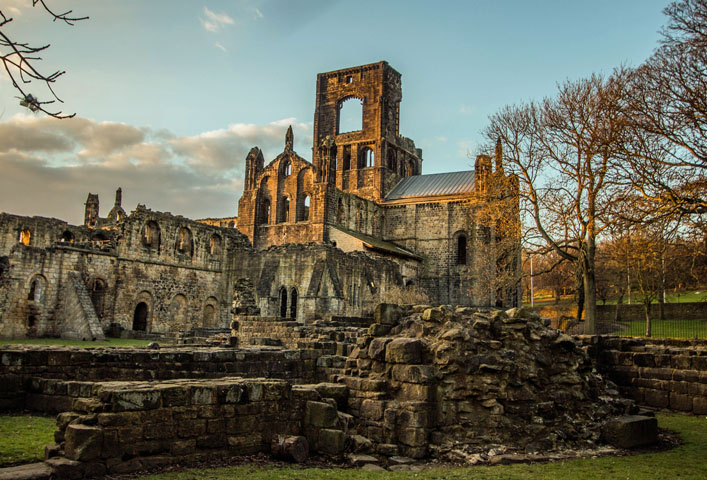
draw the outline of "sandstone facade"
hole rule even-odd
[[[385,62],[372,64],[318,75],[312,162],[294,153],[292,129],[287,132],[284,151],[267,165],[257,146],[247,155],[244,192],[239,202],[239,217],[194,221],[180,216],[153,211],[140,205],[128,215],[123,209],[120,188],[108,217],[101,217],[98,195],[87,195],[84,224],[78,227],[56,219],[0,214],[0,336],[59,336],[99,340],[104,334],[180,336],[195,329],[228,329],[234,295],[248,295],[261,315],[304,322],[334,317],[370,317],[376,304],[411,292],[427,301],[445,304],[515,306],[519,300],[519,242],[516,230],[498,228],[506,220],[518,224],[517,182],[502,171],[502,153],[497,149],[495,170],[490,156],[479,156],[474,171],[422,176],[422,151],[399,133],[400,75]],[[360,104],[360,126],[344,132],[342,112],[352,102]],[[503,187],[492,192],[488,185],[495,182]],[[504,215],[488,217],[488,209]]]

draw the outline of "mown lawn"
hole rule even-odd
[[[651,337],[656,338],[699,339],[707,339],[707,320],[688,320],[684,321],[670,320],[651,320]],[[625,336],[644,336],[646,328],[645,320],[639,320],[628,322],[622,322],[619,324],[627,327],[615,333],[616,335]]]
[[[55,417],[23,416],[4,416],[0,417],[0,466],[5,466],[10,464],[35,462],[43,459],[45,445],[54,443],[53,435],[56,428],[56,422]]]
[[[247,478],[255,480],[276,479],[331,479],[336,480],[371,479],[472,479],[476,480],[503,479],[576,479],[597,480],[620,479],[640,480],[671,479],[707,479],[707,418],[672,415],[659,415],[659,425],[663,428],[674,430],[680,433],[684,444],[672,450],[662,452],[631,456],[601,458],[529,465],[485,466],[458,468],[430,469],[418,472],[369,472],[356,469],[335,469],[267,468],[251,466],[242,466],[214,469],[194,470],[139,477],[143,480],[194,480],[199,479],[222,480],[238,478]]]
[[[90,341],[72,340],[57,338],[18,338],[4,339],[0,338],[0,346],[10,344],[35,345],[73,346],[86,347],[122,347],[145,346],[153,340],[126,339],[116,338],[108,338],[104,341]]]

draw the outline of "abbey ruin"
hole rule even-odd
[[[519,221],[514,179],[504,174],[500,147],[494,157],[478,156],[474,171],[422,175],[422,151],[399,133],[399,108],[402,96],[401,75],[385,62],[318,74],[312,162],[294,152],[292,129],[288,130],[283,152],[266,165],[261,150],[254,146],[245,160],[245,189],[238,203],[238,217],[196,221],[167,213],[155,212],[141,205],[128,215],[122,208],[120,188],[108,217],[100,217],[98,195],[87,195],[84,224],[77,226],[55,219],[0,214],[0,337],[55,336],[85,339],[136,332],[173,337],[195,329],[229,328],[233,294],[252,297],[261,314],[304,323],[318,319],[371,317],[375,304],[411,291],[434,304],[513,307],[519,303],[519,241],[515,227]],[[349,104],[360,102],[361,129],[342,133],[340,112]]]
[[[572,337],[549,326],[549,320],[520,306],[518,181],[503,170],[503,151],[477,156],[474,171],[422,175],[422,151],[399,133],[400,76],[386,61],[317,75],[312,162],[295,153],[292,129],[287,130],[283,152],[267,163],[259,147],[253,147],[245,160],[245,180],[237,217],[193,220],[139,206],[129,214],[123,210],[120,188],[108,216],[101,217],[98,195],[88,194],[83,226],[54,219],[0,214],[0,337],[45,336],[98,340],[108,336],[149,338],[160,341],[144,348],[89,348],[13,345],[0,346],[0,411],[27,410],[57,414],[57,429],[34,478],[91,478],[242,455],[289,452],[296,461],[310,452],[359,465],[381,463],[393,471],[425,458],[469,464],[562,460],[568,451],[594,455],[611,454],[657,441],[657,420],[636,405],[707,415],[707,351],[703,342],[590,336]],[[345,131],[342,111],[360,103],[360,127]]]

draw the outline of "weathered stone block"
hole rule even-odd
[[[434,371],[432,367],[427,365],[394,365],[391,370],[392,378],[397,381],[411,383],[421,383],[423,384],[431,382],[434,378]]]
[[[65,434],[65,454],[68,459],[79,461],[87,461],[100,457],[103,444],[103,432],[101,428],[77,424],[72,424],[67,427]]]
[[[639,446],[654,444],[657,440],[658,427],[656,418],[635,415],[620,417],[607,421],[602,428],[602,437],[609,443],[620,448],[633,448]]]
[[[386,345],[392,340],[389,338],[374,338],[371,342],[368,348],[368,357],[372,359],[381,361],[385,359],[385,355]]]
[[[383,416],[385,408],[385,402],[380,400],[374,400],[366,399],[361,402],[360,411],[360,416],[367,419],[371,420],[376,421],[380,420]]]
[[[161,398],[160,392],[155,390],[133,390],[129,391],[116,391],[112,393],[113,407],[115,411],[125,411],[144,410],[156,408],[159,406]]]
[[[690,395],[685,395],[673,392],[670,392],[669,402],[669,408],[673,410],[684,411],[688,412],[692,410],[693,406],[693,399]]]
[[[328,429],[323,429],[319,431],[318,450],[322,453],[334,456],[338,456],[343,454],[345,446],[346,436],[344,432],[340,430]]]
[[[336,425],[338,417],[336,409],[330,404],[323,402],[307,401],[306,406],[306,411],[305,415],[306,423],[315,427],[326,428],[337,426]]]
[[[396,338],[386,345],[385,361],[392,363],[398,363],[417,364],[422,362],[422,358],[423,346],[421,341],[417,339],[403,338]]]

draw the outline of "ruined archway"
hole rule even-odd
[[[149,310],[147,304],[144,302],[139,302],[136,306],[134,313],[133,319],[132,330],[137,331],[147,331],[147,322]]]

